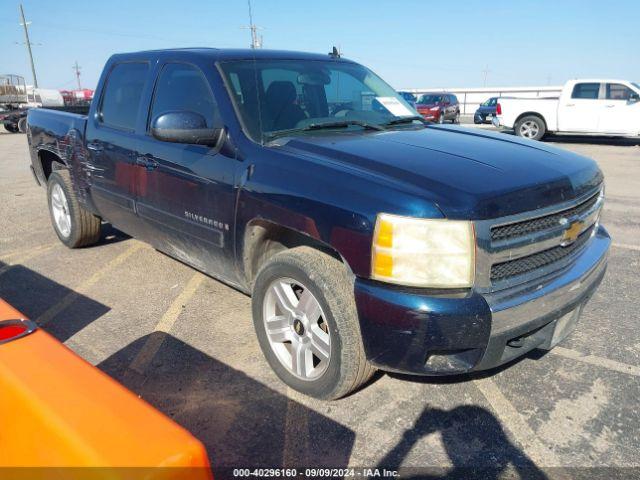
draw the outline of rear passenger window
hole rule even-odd
[[[176,63],[171,63],[164,66],[156,85],[151,115],[151,121],[165,113],[173,111],[188,111],[198,113],[205,119],[208,128],[215,128],[221,124],[218,109],[206,79],[199,69],[191,65]]]
[[[579,83],[574,86],[572,94],[572,98],[577,99],[598,99],[600,84],[598,83]]]
[[[108,77],[101,104],[100,120],[107,125],[125,129],[134,130],[144,87],[149,67],[147,63],[122,63],[116,65],[111,71]]]

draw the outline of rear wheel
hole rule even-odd
[[[85,210],[78,202],[72,187],[70,176],[68,170],[57,170],[52,172],[48,180],[47,190],[50,215],[53,227],[59,239],[69,248],[75,248],[92,245],[100,239],[101,222],[100,218]]]
[[[359,323],[353,295],[353,282],[342,263],[331,256],[309,247],[297,247],[274,255],[261,269],[255,281],[252,302],[254,325],[261,348],[269,364],[282,381],[295,390],[319,399],[336,399],[346,395],[357,388],[369,379],[375,370],[366,359],[361,339]]]
[[[542,118],[535,115],[529,115],[517,120],[515,127],[515,132],[518,136],[535,140],[539,140],[543,138],[546,132],[546,126]]]
[[[7,131],[11,133],[18,133],[19,129],[17,124],[7,123],[5,123],[4,126]]]

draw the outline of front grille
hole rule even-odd
[[[506,225],[491,228],[491,241],[504,240],[522,236],[542,231],[558,226],[561,218],[568,218],[581,215],[587,211],[598,201],[599,193],[597,193],[582,203],[578,205],[562,211],[536,218]]]
[[[558,246],[524,257],[500,263],[495,264],[491,267],[490,278],[493,283],[526,273],[562,260],[580,249],[589,239],[595,227],[593,225],[577,238],[575,242],[567,246]]]

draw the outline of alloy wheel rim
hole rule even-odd
[[[531,121],[527,121],[522,124],[520,128],[520,132],[523,137],[530,138],[534,138],[538,134],[539,130],[539,126],[535,122]]]
[[[263,318],[267,339],[272,350],[282,365],[297,378],[308,381],[315,380],[324,374],[330,362],[331,352],[331,336],[326,317],[319,302],[310,290],[299,281],[288,278],[278,278],[271,283],[266,292],[263,303]]]
[[[66,238],[71,234],[71,222],[67,198],[63,190],[60,185],[56,183],[52,188],[51,197],[51,207],[56,228],[61,235]]]

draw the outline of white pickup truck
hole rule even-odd
[[[548,133],[565,133],[587,135],[636,136],[640,135],[640,84],[622,80],[596,79],[569,80],[564,86],[559,97],[551,98],[500,98],[497,106],[496,115],[493,119],[494,126],[499,127],[513,128],[518,136],[538,140]]]

